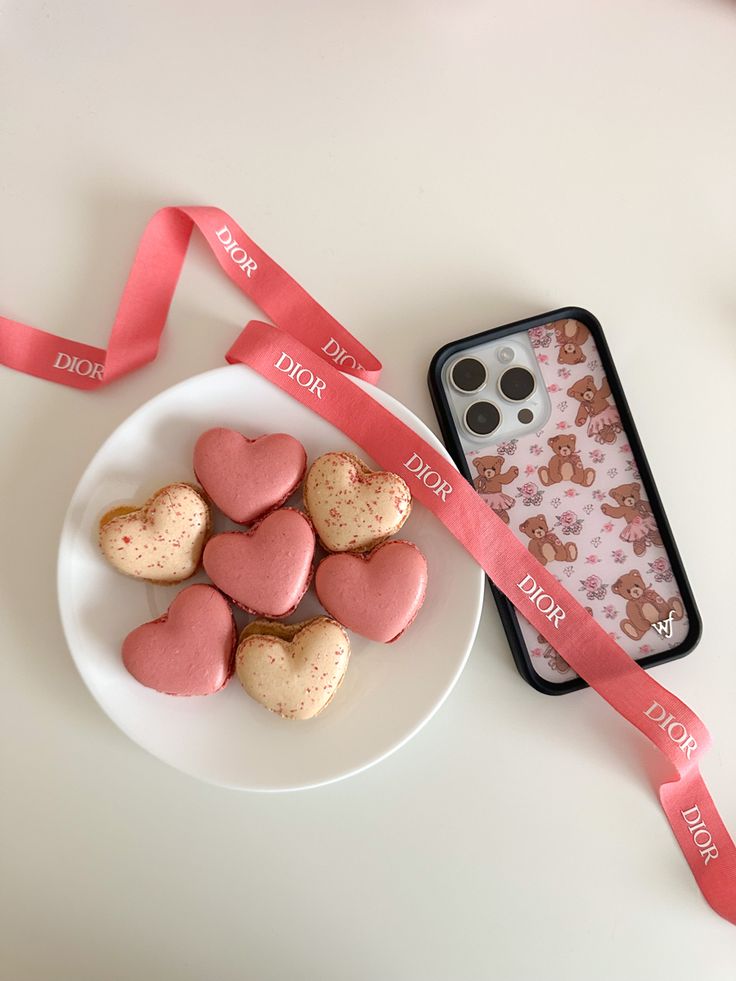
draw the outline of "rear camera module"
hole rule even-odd
[[[503,397],[513,402],[525,401],[536,389],[536,380],[534,375],[529,369],[519,366],[513,366],[504,371],[498,381],[498,388]]]
[[[476,358],[462,358],[453,365],[450,372],[450,378],[454,387],[459,391],[467,394],[477,392],[486,384],[487,372],[484,364]]]
[[[466,428],[472,435],[485,437],[492,434],[498,427],[501,421],[501,416],[499,410],[493,403],[486,401],[479,401],[470,405],[466,411],[464,419]]]

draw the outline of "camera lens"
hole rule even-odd
[[[516,402],[522,401],[529,397],[535,389],[536,385],[535,375],[525,367],[515,366],[504,371],[499,380],[498,385],[500,392],[506,399]]]
[[[482,362],[474,358],[462,358],[453,365],[450,375],[453,385],[460,391],[466,393],[472,393],[477,391],[485,385],[487,377],[486,368]]]
[[[469,406],[465,414],[465,425],[472,434],[479,436],[488,436],[499,426],[501,419],[499,410],[493,403],[486,401],[478,401]]]

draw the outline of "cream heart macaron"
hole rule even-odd
[[[179,592],[164,615],[140,626],[127,635],[122,646],[122,658],[127,671],[143,685],[163,693],[180,696],[208,695],[218,691],[226,685],[234,670],[234,657],[237,635],[230,605],[218,590],[209,585],[195,584]]]
[[[306,469],[306,453],[301,443],[293,437],[282,433],[265,435],[251,439],[234,430],[220,427],[208,430],[199,437],[194,449],[193,464],[196,477],[215,505],[227,516],[238,524],[250,524],[282,505],[301,483]]]
[[[159,584],[173,584],[191,577],[199,566],[203,549],[211,528],[211,511],[208,503],[195,488],[185,483],[174,483],[159,489],[142,507],[128,506],[118,507],[106,513],[100,521],[99,542],[103,555],[117,570],[128,576]]]
[[[348,666],[350,647],[348,636],[341,626],[327,617],[317,617],[304,622],[290,625],[261,620],[252,621],[242,632],[236,654],[236,672],[245,691],[269,710],[287,719],[304,720],[315,717],[325,709],[341,684]]]
[[[320,456],[309,469],[304,486],[304,500],[306,509],[324,548],[331,552],[364,551],[371,549],[399,531],[409,516],[411,509],[411,496],[408,486],[400,476],[386,471],[374,471],[353,454],[345,452],[332,452]]]

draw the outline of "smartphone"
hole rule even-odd
[[[451,342],[435,353],[428,374],[430,392],[446,446],[460,470],[498,517],[587,609],[627,653],[645,667],[682,657],[694,649],[702,633],[699,614],[599,321],[583,308],[567,307]],[[560,695],[586,686],[570,666],[490,583],[516,665],[527,682],[543,693]]]

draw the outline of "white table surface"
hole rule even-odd
[[[733,624],[734,355],[736,8],[718,0],[373,3],[134,2],[123,4],[7,0],[0,8],[0,308],[4,314],[87,342],[103,344],[136,242],[151,211],[162,204],[220,204],[387,363],[382,385],[434,426],[424,373],[433,350],[450,338],[568,303],[585,305],[602,319],[702,611],[705,637],[696,653],[655,673],[702,715],[716,739],[703,771],[723,814],[736,832],[736,660]],[[535,693],[517,675],[490,599],[468,667],[450,700],[413,742],[376,768],[341,784],[292,795],[261,796],[214,789],[169,769],[133,745],[101,714],[76,674],[59,626],[54,583],[57,539],[66,504],[88,459],[110,431],[141,403],[172,383],[215,365],[253,308],[228,285],[200,243],[194,242],[172,309],[159,363],[93,396],[1,370],[3,507],[0,646],[3,656],[0,956],[8,979],[257,979],[427,979],[734,979],[736,931],[708,910],[679,852],[649,785],[660,766],[653,749],[589,691],[554,700]]]

